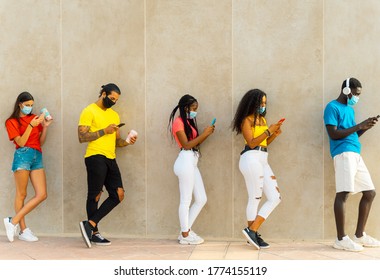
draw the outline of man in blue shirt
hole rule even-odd
[[[365,132],[376,124],[379,117],[371,117],[358,124],[355,123],[353,106],[358,102],[362,87],[360,81],[354,78],[349,78],[342,83],[341,92],[338,98],[328,103],[324,112],[324,120],[329,138],[331,155],[334,161],[336,191],[336,195],[334,205],[334,210],[337,233],[337,238],[333,244],[333,248],[351,251],[359,251],[363,250],[363,246],[368,247],[380,247],[380,241],[368,235],[364,231],[365,227],[372,203],[376,194],[374,185],[365,163],[360,155],[361,149],[359,138]],[[359,212],[357,225],[355,235],[352,240],[345,232],[345,204],[349,194],[352,194],[362,192],[362,197],[359,204]]]

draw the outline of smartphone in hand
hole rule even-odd
[[[116,126],[119,127],[119,128],[125,125],[125,123],[121,123],[118,125]]]
[[[215,125],[216,119],[217,118],[214,118],[211,123],[211,126]]]

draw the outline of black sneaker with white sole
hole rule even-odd
[[[97,245],[106,246],[111,245],[111,242],[105,238],[99,233],[95,233],[97,234],[93,234],[91,238],[91,242]]]
[[[260,234],[257,231],[257,235],[256,233],[258,243],[261,249],[265,249],[270,247],[270,245],[262,239]]]
[[[244,229],[243,228],[242,232],[247,239],[250,244],[256,249],[260,249],[260,247],[259,243],[257,239],[257,232],[255,232],[249,229],[249,227],[248,227]]]
[[[91,248],[91,242],[90,240],[92,236],[92,227],[88,221],[83,221],[79,223],[80,227],[80,229],[83,239],[85,243],[88,248]]]

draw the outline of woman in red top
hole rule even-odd
[[[42,202],[47,197],[46,184],[46,178],[42,158],[42,152],[41,147],[45,141],[48,127],[53,120],[46,121],[43,114],[37,116],[31,113],[33,108],[34,102],[33,96],[27,92],[23,92],[17,97],[13,112],[5,123],[9,138],[16,146],[12,168],[14,175],[16,187],[15,208],[16,215],[13,217],[8,217],[4,218],[4,222],[8,239],[12,243],[18,227],[20,225],[19,239],[25,241],[37,241],[38,239],[26,225],[24,217]],[[27,193],[27,188],[29,177],[34,188],[35,194],[30,200],[24,203]]]
[[[203,133],[199,134],[196,122],[196,118],[198,103],[196,99],[189,95],[184,95],[179,101],[178,105],[173,110],[169,119],[169,127],[178,145],[181,150],[174,165],[174,171],[179,180],[180,201],[179,210],[179,216],[181,231],[178,240],[180,244],[189,245],[200,244],[205,241],[190,229],[207,200],[202,178],[199,170],[197,166],[199,155],[199,145],[214,132],[214,125],[209,126],[204,129]],[[194,195],[194,202],[190,208],[191,200]],[[174,118],[178,109],[179,111],[179,116]]]

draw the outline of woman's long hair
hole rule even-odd
[[[20,109],[21,111],[19,104],[27,101],[34,100],[33,96],[28,92],[23,92],[19,94],[14,105],[14,108],[12,113],[8,118],[6,121],[7,121],[10,119],[16,119],[21,126],[20,117]]]
[[[194,97],[188,94],[186,94],[180,98],[178,105],[173,109],[170,115],[169,120],[168,128],[171,133],[172,138],[173,137],[172,128],[172,126],[176,112],[179,110],[179,113],[182,120],[184,124],[185,133],[189,141],[192,137],[193,139],[192,131],[191,127],[192,127],[196,130],[197,134],[198,135],[199,135],[196,121],[196,118],[192,119],[188,119],[188,114],[185,110],[190,111],[190,106],[197,101]]]
[[[253,121],[254,127],[257,119],[261,116],[265,117],[267,110],[265,110],[261,115],[259,111],[261,105],[262,99],[267,94],[258,88],[250,90],[244,95],[239,104],[232,123],[232,130],[238,134],[242,133],[242,123],[244,119],[248,116],[253,115],[254,117]]]

